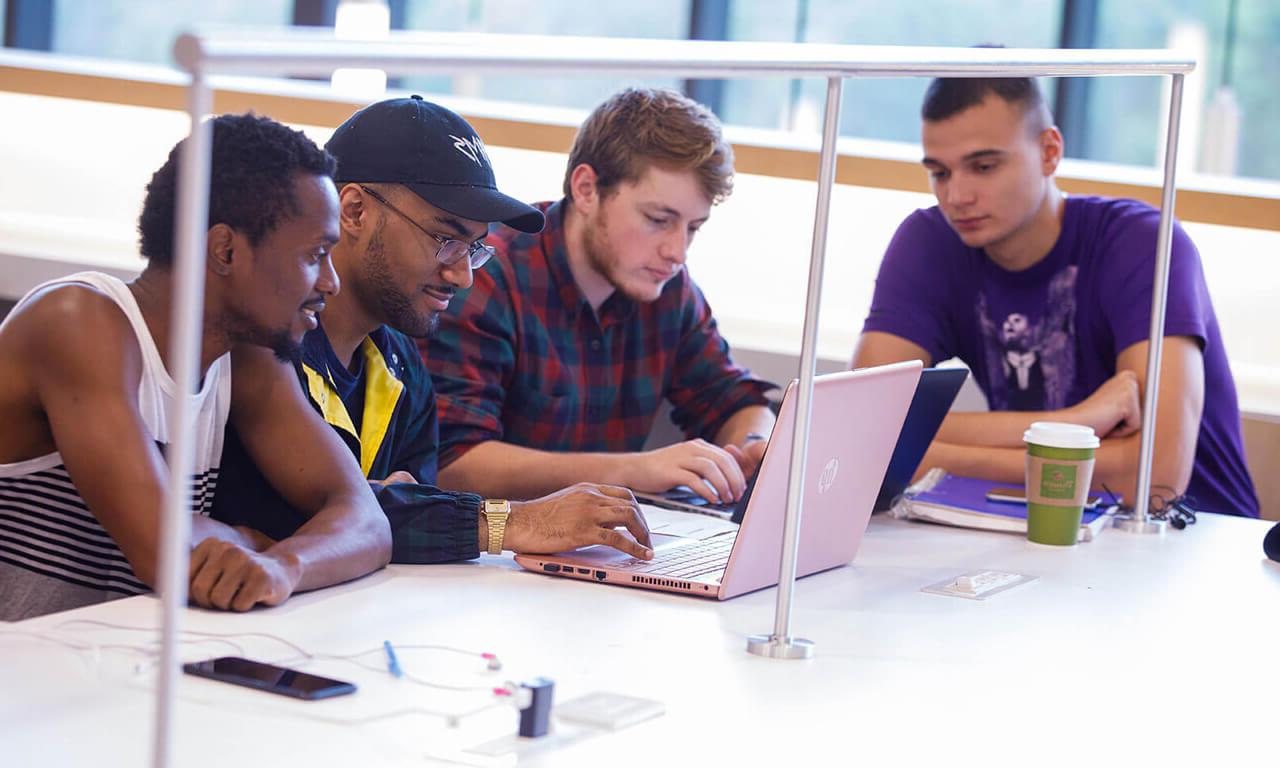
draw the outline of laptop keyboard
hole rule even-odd
[[[721,535],[689,545],[657,552],[652,560],[647,561],[634,559],[611,565],[613,569],[632,572],[681,578],[694,578],[725,569],[737,533],[730,533]]]

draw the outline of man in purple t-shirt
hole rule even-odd
[[[1091,425],[1102,438],[1093,481],[1134,498],[1159,212],[1140,201],[1064,196],[1054,178],[1064,142],[1032,79],[999,79],[937,79],[930,84],[922,109],[924,161],[939,206],[914,212],[899,227],[882,261],[871,308],[854,356],[855,368],[918,357],[927,365],[955,356],[966,362],[987,397],[992,413],[950,414],[921,466],[1019,484],[1024,474],[1023,432],[1032,421],[1055,420]],[[1187,493],[1201,510],[1257,517],[1259,506],[1244,458],[1234,383],[1195,245],[1175,223],[1152,476],[1153,494]]]

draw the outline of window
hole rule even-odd
[[[1280,68],[1280,4],[1249,0],[1099,0],[1096,47],[1164,47],[1175,43],[1198,55],[1200,64],[1185,86],[1181,156],[1189,161],[1182,169],[1280,179],[1280,154],[1274,153],[1274,126],[1280,122],[1280,108],[1268,73]],[[1163,131],[1164,85],[1152,79],[1110,78],[1090,82],[1087,104],[1088,121],[1083,148],[1089,159],[1149,166],[1156,162],[1156,131]],[[1220,149],[1235,149],[1236,163],[1215,164],[1205,150]],[[1238,116],[1238,133],[1229,125]]]
[[[1271,150],[1270,126],[1280,123],[1280,106],[1266,73],[1280,69],[1280,4],[1271,0],[917,0],[911,3],[887,3],[882,0],[652,0],[646,3],[602,3],[598,0],[390,0],[394,25],[412,30],[685,39],[696,29],[699,37],[760,41],[966,46],[989,43],[1021,47],[1054,47],[1063,40],[1065,19],[1070,18],[1072,45],[1102,48],[1184,48],[1198,57],[1202,66],[1186,80],[1181,170],[1280,179],[1280,154]],[[170,64],[172,40],[181,30],[198,25],[285,26],[302,14],[330,24],[337,0],[0,0],[0,10],[26,9],[45,21],[8,26],[26,45],[74,55]],[[727,81],[707,89],[675,77],[577,76],[543,77],[462,75],[403,77],[396,84],[410,90],[587,110],[623,85],[640,83],[692,91],[732,125],[817,133],[826,92],[820,79]],[[1154,78],[1104,78],[1079,81],[1065,96],[1058,122],[1065,127],[1068,155],[1097,161],[1152,166],[1160,145],[1168,81]],[[914,143],[919,139],[918,108],[927,81],[922,78],[846,80],[841,123],[842,135]],[[1053,105],[1057,83],[1049,79],[1041,84]],[[8,20],[0,13],[0,34]]]
[[[1060,23],[1060,0],[1014,3],[1003,0],[919,0],[913,3],[887,4],[878,0],[783,0],[779,2],[731,2],[729,30],[730,39],[757,41],[797,41],[826,43],[970,46],[988,42],[1013,47],[1055,47]],[[919,136],[919,107],[928,80],[921,78],[867,79],[846,80],[840,126],[842,135],[876,139],[916,142]],[[729,81],[720,115],[729,123],[766,128],[791,129],[813,132],[820,130],[826,83],[813,77],[803,81],[763,80]]]
[[[128,0],[52,0],[54,4],[52,51],[71,55],[119,59],[171,65],[173,41],[178,34],[197,25],[232,24],[239,26],[286,26],[291,22],[294,0]]]
[[[406,0],[405,28],[413,30],[486,32],[490,33],[684,39],[688,33],[691,0],[652,0],[642,3],[610,3],[606,13],[604,5],[580,0]],[[562,76],[539,78],[512,76],[465,76],[457,77],[403,77],[404,88],[489,99],[589,109],[620,88],[632,84],[681,89],[684,83],[674,78]]]

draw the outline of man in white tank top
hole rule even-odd
[[[190,600],[204,607],[234,610],[281,603],[293,593],[355,578],[385,565],[390,557],[390,529],[355,460],[299,392],[289,358],[338,284],[328,253],[338,237],[337,198],[330,176],[333,160],[304,136],[266,118],[245,115],[214,118],[212,170],[198,409]],[[162,449],[169,437],[168,414],[177,392],[165,366],[170,334],[174,208],[180,143],[150,182],[139,225],[146,270],[130,285],[99,273],[83,273],[35,288],[0,325],[0,494],[0,620],[15,620],[146,591],[157,577],[160,522],[166,473]],[[276,542],[249,527],[230,527],[208,518],[227,421],[235,424],[250,453],[281,495],[310,518],[292,537]]]

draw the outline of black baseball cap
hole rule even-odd
[[[497,190],[494,173],[483,142],[467,120],[448,109],[417,96],[385,100],[360,109],[337,128],[325,147],[337,160],[336,180],[347,182],[395,183],[409,188],[428,203],[451,214],[479,222],[500,222],[525,233],[541,232],[546,219],[540,211]]]

